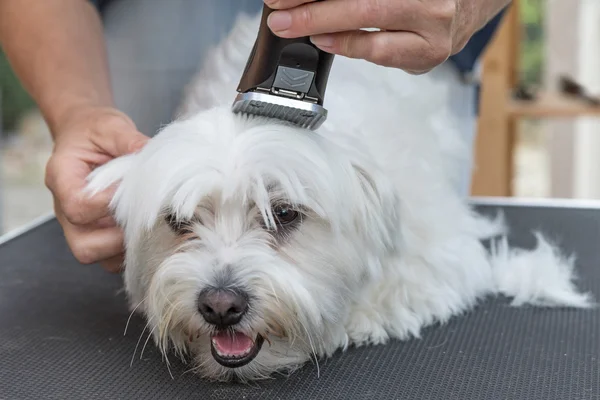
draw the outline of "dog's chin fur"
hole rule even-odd
[[[291,372],[312,358],[321,359],[350,346],[382,344],[391,339],[418,337],[422,328],[468,311],[484,296],[502,294],[513,297],[516,305],[589,307],[590,295],[578,291],[573,282],[573,261],[539,235],[539,247],[530,251],[509,249],[504,238],[505,228],[502,219],[490,220],[476,214],[457,190],[462,165],[470,158],[468,147],[447,106],[452,102],[447,83],[429,75],[413,76],[358,60],[335,58],[325,102],[331,116],[317,132],[309,132],[270,120],[232,115],[230,105],[258,28],[259,19],[242,17],[228,38],[216,49],[189,88],[178,118],[162,130],[137,154],[121,157],[93,171],[87,188],[91,196],[115,184],[119,186],[111,204],[116,218],[124,230],[127,249],[124,278],[132,308],[144,314],[157,345],[166,353],[172,351],[195,359],[195,371],[208,379],[249,381],[271,376],[275,372]],[[264,336],[264,345],[253,362],[238,368],[223,368],[211,355],[209,334],[213,331],[198,312],[198,293],[206,287],[237,287],[249,294],[250,309],[235,329],[252,337]],[[289,226],[278,225],[271,209],[279,204],[291,205],[301,216]],[[186,223],[184,231],[176,231],[166,222],[165,214]],[[497,236],[492,252],[486,251],[480,240]]]

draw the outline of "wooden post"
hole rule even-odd
[[[509,110],[509,97],[510,91],[518,81],[518,60],[520,28],[518,6],[518,2],[514,0],[483,57],[482,64],[482,78],[480,102],[480,113],[478,121],[478,131],[476,140],[474,162],[475,162],[471,193],[475,196],[512,196],[513,158],[513,148],[516,131],[516,123]]]

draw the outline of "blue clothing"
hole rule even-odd
[[[450,60],[456,67],[461,74],[468,74],[473,71],[476,63],[487,46],[491,41],[503,17],[505,10],[502,10],[499,14],[494,17],[486,26],[472,36],[472,37],[463,50],[455,55],[450,57]]]

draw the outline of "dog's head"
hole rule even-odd
[[[395,250],[398,221],[396,195],[367,148],[347,135],[330,132],[317,133],[270,121],[233,115],[228,109],[216,108],[168,125],[139,153],[118,159],[96,170],[90,177],[89,189],[93,192],[118,184],[112,205],[116,219],[124,229],[126,242],[125,282],[132,306],[144,312],[157,343],[164,352],[172,349],[195,357],[198,373],[213,379],[256,379],[299,366],[314,354],[318,356],[332,353],[347,340],[343,327],[349,306],[359,289],[378,272],[381,256]]]

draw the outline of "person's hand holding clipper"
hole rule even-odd
[[[269,17],[268,24],[275,35],[285,38],[310,36],[313,43],[322,50],[333,54],[362,59],[384,66],[399,68],[413,74],[419,74],[427,72],[462,50],[472,36],[505,7],[511,0],[328,0],[324,1],[304,0],[263,0],[269,7],[276,10]],[[376,31],[360,30],[374,27]]]

